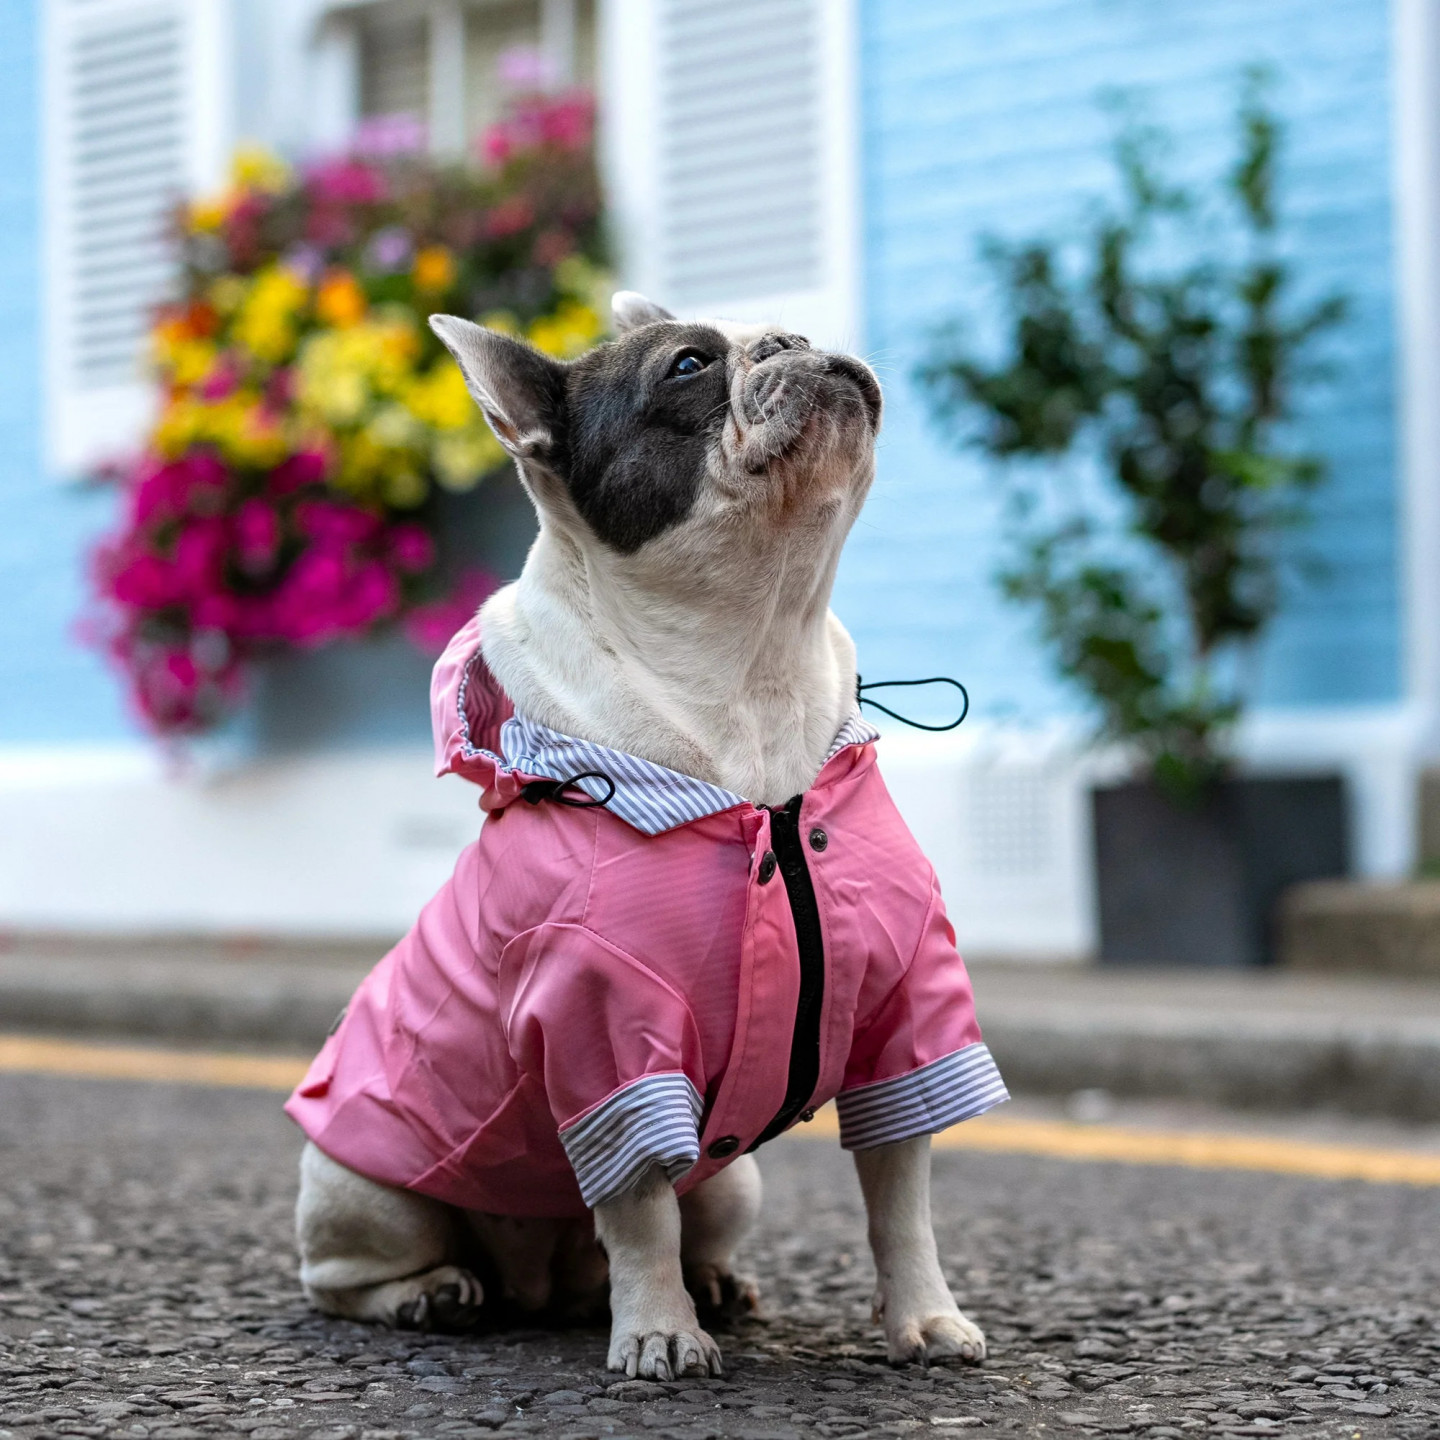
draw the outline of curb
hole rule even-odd
[[[169,956],[148,960],[128,957],[75,959],[50,955],[0,956],[0,1030],[100,1035],[178,1043],[310,1052],[317,1049],[379,951],[364,963],[286,964],[280,961],[199,960]]]
[[[984,1023],[984,1036],[1009,1086],[1017,1093],[1053,1095],[1094,1088],[1127,1098],[1182,1099],[1235,1108],[1285,1110],[1328,1108],[1355,1115],[1415,1122],[1440,1121],[1440,1034],[1399,1034],[1370,1027],[1345,1033],[1305,1033],[1301,1027],[1257,1026],[1241,1030],[1198,1022],[1163,1029],[1117,1020],[1079,1024],[1043,1023],[992,1014]]]
[[[1284,1110],[1323,1108],[1413,1122],[1440,1121],[1440,987],[1390,986],[1365,978],[1323,981],[1277,973],[1107,972],[1068,966],[973,965],[984,1036],[1013,1092],[1051,1096],[1100,1089],[1125,1098],[1183,1099],[1229,1107]],[[135,1039],[172,1044],[308,1054],[318,1048],[359,981],[387,947],[379,942],[368,946],[241,949],[211,946],[31,947],[0,955],[0,1030]]]

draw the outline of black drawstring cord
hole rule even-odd
[[[599,808],[609,803],[616,795],[616,785],[614,780],[604,772],[588,771],[579,773],[565,780],[536,780],[526,783],[520,791],[521,797],[533,806],[547,799],[570,808]],[[562,792],[578,785],[579,781],[587,778],[602,780],[608,787],[608,793],[599,800],[586,794],[584,799],[569,798]]]
[[[867,705],[911,727],[925,731],[942,732],[953,730],[963,723],[967,716],[970,704],[968,692],[962,683],[950,677],[930,677],[923,679],[863,683],[857,675],[857,703]],[[882,688],[923,686],[936,683],[949,685],[959,690],[963,700],[962,710],[958,718],[946,724],[940,725],[927,724],[902,715],[866,695],[865,691]]]

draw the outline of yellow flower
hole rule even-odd
[[[415,446],[423,440],[422,428],[411,413],[400,405],[389,403],[378,408],[366,428],[378,446],[391,449],[403,449]]]
[[[163,360],[175,384],[189,388],[200,384],[212,373],[218,354],[217,346],[207,340],[186,339],[170,346]]]
[[[602,312],[606,309],[613,280],[605,271],[580,255],[570,255],[559,262],[554,269],[554,283],[561,292]]]
[[[217,231],[227,219],[233,204],[233,192],[227,191],[192,202],[188,207],[187,220],[190,229],[197,232],[206,233]]]
[[[506,310],[494,310],[484,315],[479,322],[485,327],[518,338],[522,338],[523,331],[517,318],[513,312]]]
[[[245,281],[237,275],[227,273],[216,278],[208,288],[207,297],[218,314],[222,316],[229,316],[235,313],[243,302],[247,292]]]
[[[316,299],[316,313],[321,322],[343,328],[358,324],[365,314],[367,302],[363,291],[353,275],[346,270],[334,270],[326,276],[319,289]]]
[[[412,382],[412,364],[421,346],[412,322],[395,318],[365,322],[348,328],[314,332],[302,345],[296,365],[297,398],[302,411],[331,426],[348,427],[365,424],[373,406],[388,396],[403,400]],[[415,425],[406,410],[391,404],[407,427]]]
[[[258,144],[241,145],[234,153],[231,166],[232,178],[235,186],[275,193],[283,192],[290,183],[290,168],[277,156]]]
[[[295,273],[279,265],[271,264],[257,273],[241,306],[234,325],[234,338],[260,359],[271,364],[278,364],[287,359],[296,342],[296,320],[308,297],[308,289]]]
[[[381,482],[381,490],[387,503],[396,508],[408,509],[419,505],[426,496],[427,488],[424,478],[414,467],[399,464],[396,468],[388,469]]]
[[[563,300],[552,315],[540,317],[529,326],[528,337],[532,344],[545,353],[563,359],[573,358],[592,347],[602,335],[604,327],[599,313],[594,307],[571,300]]]
[[[405,389],[403,397],[407,407],[416,418],[433,427],[444,430],[460,429],[476,419],[477,412],[458,366],[446,357],[434,366],[429,374],[418,378]]]
[[[492,432],[482,423],[476,423],[464,431],[448,433],[437,438],[432,451],[432,460],[438,481],[445,489],[458,492],[471,489],[484,475],[504,462],[507,455]]]
[[[436,244],[422,248],[415,256],[412,269],[412,279],[417,288],[424,292],[436,293],[445,291],[453,284],[456,276],[456,264],[451,251],[445,246]]]
[[[195,443],[202,430],[204,418],[202,403],[189,396],[181,395],[172,398],[162,411],[151,438],[154,448],[166,458],[175,458]]]

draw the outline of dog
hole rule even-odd
[[[754,1149],[834,1096],[862,1186],[876,1271],[875,1309],[892,1363],[984,1359],[984,1334],[960,1312],[940,1268],[929,1212],[929,1135],[1007,1098],[974,1019],[971,991],[930,870],[878,779],[872,731],[858,716],[855,646],[828,606],[841,548],[872,484],[882,391],[868,367],[775,326],[684,322],[639,295],[622,291],[613,301],[616,338],[568,364],[454,316],[431,319],[534,502],[541,525],[519,580],[493,595],[437,664],[433,689],[439,769],[477,782],[488,817],[450,882],[362,987],[286,1108],[307,1133],[296,1218],[304,1292],[323,1313],[398,1326],[455,1329],[474,1323],[483,1299],[550,1316],[611,1312],[610,1370],[654,1380],[721,1372],[720,1351],[703,1324],[755,1303],[734,1257],[761,1204]]]

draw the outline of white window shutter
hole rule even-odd
[[[602,90],[607,182],[617,216],[625,281],[680,313],[778,321],[829,345],[853,347],[859,343],[853,0],[625,0],[603,13]]]
[[[166,231],[173,205],[188,193],[212,187],[222,178],[228,142],[227,8],[223,0],[45,0],[46,456],[50,471],[64,477],[82,473],[104,459],[126,455],[139,443],[154,403],[144,369],[145,338],[155,304],[174,291],[176,250]]]

